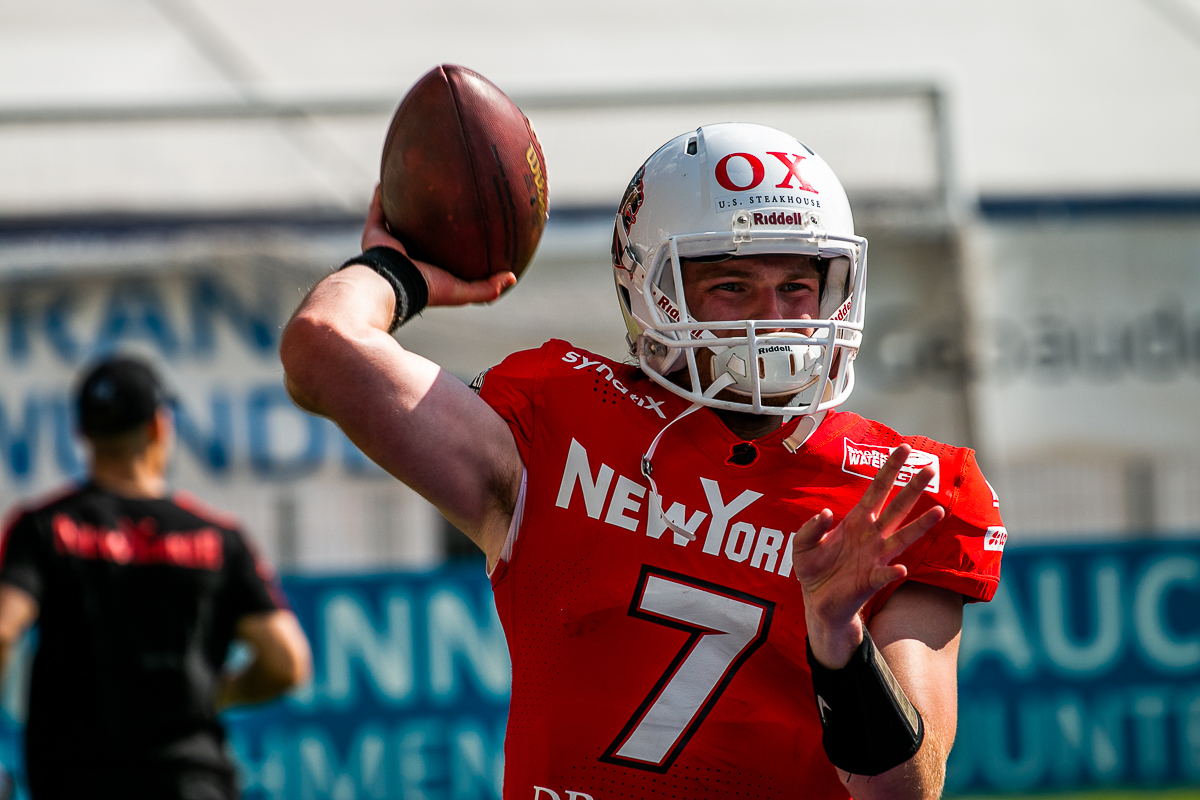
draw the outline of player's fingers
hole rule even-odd
[[[368,223],[375,225],[386,225],[385,216],[383,210],[382,203],[381,184],[376,183],[368,210]]]
[[[903,565],[888,565],[873,569],[869,578],[869,586],[873,594],[877,591],[893,581],[903,578],[907,575],[907,568]]]
[[[809,519],[797,532],[793,540],[793,552],[805,552],[812,549],[818,545],[822,538],[833,526],[833,515],[829,509],[824,509]]]
[[[510,272],[497,272],[484,279],[465,284],[466,291],[470,298],[465,302],[474,303],[483,303],[490,302],[498,298],[502,292],[516,283],[516,276]]]
[[[497,295],[510,288],[516,284],[517,278],[515,274],[509,271],[493,273],[485,280],[494,287]]]
[[[918,501],[935,474],[932,467],[927,466],[915,475],[910,481],[887,505],[880,514],[878,518],[879,529],[887,532],[892,527],[899,524],[909,513]]]
[[[896,478],[907,459],[911,449],[907,444],[901,444],[891,454],[870,484],[858,503],[857,508],[869,513],[878,515],[894,483]]]
[[[885,541],[881,554],[884,560],[889,561],[897,556],[945,517],[945,511],[941,506],[937,506],[925,512],[916,519],[903,527]]]
[[[429,305],[460,305],[490,302],[498,298],[502,291],[517,282],[512,272],[498,272],[485,279],[469,282],[461,280],[440,269],[424,264],[419,264],[429,286]]]
[[[361,244],[364,251],[379,246],[385,246],[405,252],[402,244],[393,237],[387,226],[382,207],[380,189],[378,184],[375,189],[364,226]]]
[[[369,250],[375,247],[386,247],[397,251],[403,254],[407,252],[403,244],[397,239],[385,228],[365,229],[362,239],[363,251]]]

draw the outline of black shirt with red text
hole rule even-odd
[[[267,564],[257,559],[233,521],[181,493],[170,499],[129,499],[90,484],[36,509],[20,514],[6,532],[0,552],[0,580],[28,592],[39,604],[39,641],[32,671],[26,739],[26,768],[35,797],[61,794],[55,787],[78,781],[95,791],[105,784],[120,785],[136,775],[198,769],[232,773],[215,710],[216,690],[238,619],[246,615],[287,607]]]

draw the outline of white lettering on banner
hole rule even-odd
[[[1027,635],[1009,583],[1001,580],[991,601],[987,603],[970,604],[965,615],[959,655],[959,673],[965,679],[972,675],[976,662],[989,655],[994,655],[1000,659],[1011,676],[1020,678],[1028,675],[1036,669],[1033,646]]]
[[[578,484],[583,495],[588,515],[594,519],[599,519],[614,471],[611,467],[602,464],[594,482],[592,478],[586,450],[576,440],[572,439],[561,484],[556,501],[556,506],[567,509],[573,496],[574,485]]]
[[[453,726],[447,737],[451,754],[450,763],[451,785],[450,798],[483,797],[490,791],[493,797],[502,797],[504,764],[503,747],[503,730],[496,735],[489,735],[478,722],[464,721]]]
[[[354,797],[356,788],[361,788],[363,797],[386,797],[385,740],[381,733],[369,732],[359,737],[344,765],[339,764],[335,754],[336,750],[325,737],[310,732],[297,742],[300,795],[307,797]]]
[[[333,422],[305,414],[292,403],[276,377],[269,382],[247,384],[232,395],[226,388],[214,388],[208,398],[194,395],[175,404],[176,449],[206,476],[228,477],[245,468],[255,477],[292,478],[310,475],[328,463],[340,462],[346,474],[355,478],[386,474],[357,449]],[[77,477],[85,468],[84,451],[75,439],[72,401],[66,392],[52,394],[37,392],[14,404],[0,395],[0,486],[5,482],[21,487],[22,492],[51,488],[42,481]]]
[[[395,793],[401,797],[428,798],[427,785],[430,781],[429,767],[433,761],[432,752],[439,743],[431,726],[413,727],[399,737],[396,756],[399,767],[399,792]]]
[[[844,453],[842,469],[847,473],[873,479],[896,448],[878,445],[860,444],[844,437]],[[913,449],[906,460],[894,482],[894,486],[905,486],[923,469],[928,466],[933,467],[934,475],[924,490],[936,494],[940,487],[940,461],[938,457],[925,451]]]
[[[400,702],[408,699],[414,690],[412,624],[411,604],[407,597],[398,595],[390,598],[386,604],[387,630],[382,635],[368,618],[363,603],[349,595],[336,595],[325,604],[323,625],[325,636],[326,677],[324,693],[330,700],[347,701],[352,693],[351,662],[358,661],[366,668],[380,694],[392,702]]]
[[[727,526],[734,516],[763,496],[761,493],[745,490],[729,504],[724,504],[719,485],[715,480],[700,478],[712,515],[705,541],[703,551],[710,554],[719,554]]]
[[[613,369],[601,360],[592,360],[574,351],[569,351],[560,359],[565,363],[574,365],[573,370],[589,370],[593,371],[602,377],[617,391],[639,407],[652,411],[661,419],[667,419],[661,408],[664,401],[655,401],[651,398],[629,393],[629,388],[616,379]]]
[[[330,421],[307,416],[292,404],[278,378],[278,338],[288,311],[295,303],[289,280],[248,264],[200,259],[164,273],[139,278],[106,269],[81,275],[6,283],[0,310],[0,357],[6,360],[5,380],[0,383],[0,494],[37,495],[87,470],[83,450],[76,444],[70,388],[78,369],[107,353],[132,350],[155,360],[178,395],[176,410],[177,454],[175,477],[201,496],[224,491],[236,481],[249,507],[274,507],[279,481],[320,476],[348,489],[350,483],[383,475]],[[336,478],[323,469],[334,465],[340,474]]]
[[[1191,674],[1200,664],[1200,637],[1195,630],[1174,630],[1167,608],[1168,598],[1173,591],[1200,592],[1200,558],[1190,554],[1163,555],[1148,562],[1128,587],[1123,584],[1121,563],[1107,558],[1095,560],[1079,577],[1086,591],[1072,590],[1066,563],[1057,559],[1044,559],[1031,569],[1029,608],[1019,608],[1010,582],[1001,581],[991,602],[970,605],[965,615],[959,661],[960,676],[969,680],[978,661],[991,657],[1002,663],[1010,676],[1024,679],[1038,669],[1039,659],[1059,673],[1072,678],[1101,676],[1119,664],[1127,647],[1136,648],[1144,662],[1165,675]],[[1089,641],[1079,641],[1076,630],[1092,632]],[[1079,608],[1087,609],[1086,618],[1076,627]]]
[[[1157,542],[1113,547],[1012,553],[993,600],[965,607],[960,652],[960,718],[966,729],[987,732],[960,742],[951,758],[958,786],[1018,793],[1095,781],[1098,776],[1129,782],[1185,783],[1200,770],[1200,687],[1194,678],[1200,665],[1200,632],[1193,609],[1200,590],[1200,552],[1189,542]],[[417,686],[401,721],[390,703],[381,711],[371,664],[352,646],[348,654],[354,687],[346,705],[327,697],[326,658],[332,655],[334,671],[348,652],[324,653],[327,621],[373,626],[372,636],[387,646],[389,595],[336,582],[296,596],[303,623],[314,635],[316,698],[299,706],[295,698],[284,703],[285,717],[265,730],[232,720],[230,739],[248,792],[271,797],[304,787],[314,800],[419,796],[500,797],[503,757],[504,715],[490,716],[503,705],[495,698],[462,695],[470,708],[425,693],[433,677],[425,667],[427,601],[449,588],[440,581],[425,588],[418,584],[403,589],[413,605]],[[1112,592],[1123,617],[1117,657],[1088,673],[1065,671],[1039,639],[1046,602],[1064,604],[1057,616],[1072,647],[1087,650],[1100,628],[1102,593]],[[687,598],[686,607],[700,629],[693,650],[646,665],[647,671],[713,656],[710,639],[731,629],[711,613],[710,598]],[[671,743],[689,720],[681,713],[636,740],[628,736],[611,748],[628,758],[658,758],[665,748],[649,746],[663,736]],[[609,795],[580,781],[547,777],[539,800],[606,800]],[[686,616],[669,607],[657,581],[634,593],[634,606],[648,623]],[[679,697],[666,689],[685,689],[675,674],[666,674],[654,699],[633,698],[629,708],[630,731],[647,718],[652,725],[663,719],[642,714],[664,696],[662,712]],[[727,570],[770,567],[764,541],[778,548],[784,534],[758,526],[751,558]],[[474,629],[488,630],[486,583],[462,594],[464,607],[475,614]],[[604,514],[587,529],[625,538],[629,532],[604,524]],[[326,721],[325,708],[336,714],[356,713],[350,726]],[[732,520],[720,554],[736,538],[735,550],[745,543]],[[454,655],[463,687],[472,680],[467,659]],[[694,585],[695,589],[744,600],[713,585]],[[363,604],[363,614],[345,614],[347,600]],[[583,519],[583,501],[576,496],[574,518]],[[700,512],[680,506],[676,513],[690,518]],[[654,497],[646,495],[641,512],[650,513]],[[527,800],[534,790],[508,787]],[[343,642],[363,635],[340,633]],[[704,502],[695,486],[693,504]],[[722,497],[737,494],[726,484]],[[1114,566],[1121,580],[1110,583]],[[648,570],[664,580],[672,575]],[[1047,582],[1060,585],[1047,593]]]
[[[1160,559],[1146,569],[1136,589],[1133,605],[1133,616],[1138,643],[1150,660],[1173,672],[1192,672],[1200,663],[1200,639],[1194,637],[1187,639],[1176,638],[1167,628],[1164,603],[1167,592],[1174,587],[1182,585],[1200,586],[1200,565],[1194,557],[1173,556]]]
[[[511,680],[511,667],[503,629],[491,603],[487,603],[487,612],[480,614],[474,613],[460,594],[449,589],[433,592],[427,602],[430,689],[439,699],[454,698],[459,692],[460,672],[474,678],[474,686],[497,700],[508,696]],[[460,658],[467,669],[457,670],[456,663]],[[480,624],[486,619],[486,627]]]
[[[1122,645],[1124,612],[1121,603],[1121,585],[1119,569],[1114,564],[1101,565],[1092,573],[1096,615],[1095,625],[1088,628],[1097,632],[1088,644],[1076,644],[1067,633],[1067,612],[1066,569],[1064,565],[1051,562],[1042,565],[1036,572],[1037,604],[1040,633],[1045,651],[1052,665],[1066,674],[1091,674],[1111,663],[1118,657]]]
[[[240,720],[230,722],[230,744],[245,795],[273,798],[301,797],[313,800],[379,800],[386,798],[501,798],[503,779],[503,717],[498,728],[490,716],[468,715],[451,721],[437,717],[370,718],[360,721],[338,738],[322,717],[297,719],[287,717],[264,730],[255,726],[249,736]]]

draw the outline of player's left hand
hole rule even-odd
[[[807,521],[793,539],[793,569],[801,584],[810,643],[817,660],[831,668],[842,668],[862,641],[862,622],[857,613],[877,590],[907,574],[906,566],[891,563],[900,553],[943,518],[945,511],[937,505],[906,525],[900,527],[935,474],[929,466],[917,473],[889,504],[886,500],[912,449],[903,444],[893,451],[858,503],[840,523],[834,524],[832,512],[827,508]]]

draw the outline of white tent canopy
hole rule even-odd
[[[391,109],[412,82],[437,62],[461,63],[480,71],[528,106],[546,146],[554,203],[612,206],[623,183],[653,146],[681,130],[734,113],[786,126],[829,159],[858,194],[927,189],[937,181],[938,135],[946,132],[948,171],[967,195],[1200,193],[1200,161],[1191,154],[1200,131],[1200,0],[1111,0],[1082,4],[1059,0],[822,4],[779,0],[738,6],[703,0],[682,7],[672,3],[418,3],[357,0],[333,4],[311,0],[8,0],[0,10],[0,217],[115,210],[202,212],[316,207],[360,211],[377,173],[379,150]],[[935,88],[949,112],[940,120],[909,93],[854,99],[863,86]],[[847,88],[844,98],[797,100],[796,91]],[[678,103],[678,92],[710,91],[718,102]],[[648,93],[676,101],[670,106],[619,102]],[[576,98],[575,108],[554,107],[555,98]],[[589,107],[586,98],[603,95],[608,104]]]

